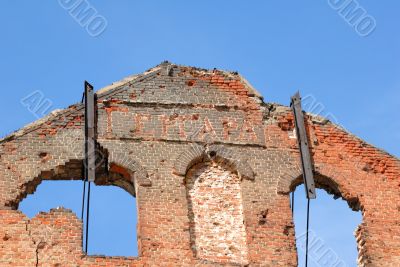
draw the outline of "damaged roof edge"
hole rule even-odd
[[[45,123],[54,119],[58,116],[67,111],[69,111],[69,109],[58,109],[54,110],[50,113],[42,118],[39,119],[28,124],[22,128],[7,135],[3,138],[0,138],[0,144],[4,142],[12,140],[16,138],[24,135],[38,128]]]
[[[239,73],[239,77],[242,82],[243,83],[247,86],[250,91],[255,95],[253,96],[260,98],[263,102],[264,98],[259,91],[252,86],[248,80],[247,80],[242,76]]]
[[[110,96],[115,94],[121,91],[125,85],[148,77],[152,76],[163,68],[168,67],[183,67],[190,68],[197,71],[202,72],[209,74],[213,74],[216,70],[225,75],[229,77],[236,76],[240,79],[251,93],[253,96],[260,98],[263,103],[263,97],[246,79],[236,72],[227,71],[214,69],[205,69],[196,67],[180,65],[171,63],[167,61],[165,61],[160,64],[154,67],[149,69],[143,73],[132,75],[124,78],[100,89],[96,93],[98,98],[102,98]],[[46,122],[54,120],[60,115],[64,112],[72,112],[80,110],[84,108],[80,102],[65,109],[58,109],[53,111],[48,115],[33,122],[7,135],[3,138],[0,138],[0,144],[13,139],[24,135],[33,131],[37,129]],[[71,111],[71,107],[77,107],[72,111]]]
[[[145,78],[145,77],[158,71],[162,68],[159,64],[158,66],[157,66],[146,71],[144,73],[132,75],[124,78],[118,81],[114,82],[110,85],[107,86],[100,89],[96,92],[97,96],[100,98],[107,96],[114,93],[118,88],[129,83],[139,79],[141,78]]]
[[[309,117],[312,122],[317,124],[324,125],[330,125],[342,131],[347,134],[351,137],[354,138],[363,144],[372,147],[376,149],[382,153],[395,159],[400,162],[400,158],[392,154],[391,154],[385,150],[372,144],[367,142],[361,138],[356,135],[352,133],[346,128],[339,124],[333,122],[329,119],[325,117],[315,114],[309,112],[305,112],[305,114]],[[277,114],[282,113],[292,112],[292,109],[290,107],[277,103],[264,103],[265,106],[273,107],[272,112]]]
[[[0,144],[14,139],[20,137],[33,131],[41,127],[44,123],[55,120],[58,116],[64,113],[73,112],[78,111],[84,108],[84,104],[78,103],[64,109],[57,109],[51,112],[47,115],[11,133],[0,139]],[[157,66],[141,74],[129,76],[100,89],[96,93],[99,98],[103,98],[107,96],[111,95],[121,87],[127,84],[140,78],[143,78],[148,75],[159,70],[161,68]],[[72,107],[76,107],[77,109],[71,110]]]
[[[259,98],[263,101],[264,98],[259,91],[252,86],[251,83],[236,71],[232,71],[217,69],[216,68],[212,69],[208,69],[191,66],[180,65],[168,62],[169,61],[164,61],[164,62],[157,66],[158,67],[169,65],[169,66],[176,67],[190,68],[201,73],[206,74],[215,74],[215,70],[223,74],[228,77],[238,77],[241,82],[245,85],[252,95]]]

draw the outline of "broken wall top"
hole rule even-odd
[[[246,80],[236,73],[217,70],[204,70],[165,62],[142,74],[129,77],[97,92],[97,131],[100,151],[104,159],[96,171],[96,185],[118,185],[137,198],[140,217],[138,229],[142,232],[139,239],[141,259],[179,258],[187,257],[189,264],[193,264],[190,240],[187,196],[185,186],[186,175],[191,168],[201,162],[214,161],[237,173],[241,179],[241,188],[248,255],[245,260],[251,263],[269,262],[274,265],[295,266],[296,260],[294,232],[289,231],[292,217],[287,195],[301,182],[301,168],[297,142],[294,132],[294,119],[290,108],[278,104],[264,103],[262,97]],[[384,253],[392,255],[400,251],[400,244],[383,236],[379,229],[389,229],[392,236],[400,235],[400,161],[393,156],[370,145],[327,120],[307,113],[306,124],[313,160],[317,186],[347,201],[351,209],[363,211],[363,247],[369,248],[360,253],[361,262],[379,262]],[[81,180],[83,164],[84,124],[84,105],[76,104],[64,110],[55,111],[48,116],[0,140],[0,210],[16,210],[21,200],[35,191],[42,180]],[[154,232],[152,222],[167,221]],[[383,245],[374,239],[386,242],[386,252],[380,252]],[[281,246],[288,248],[282,252]]]

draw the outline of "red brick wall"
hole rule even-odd
[[[43,213],[30,220],[17,210],[19,202],[34,191],[42,180],[60,180],[81,179],[83,151],[83,105],[74,105],[18,132],[0,142],[0,266],[235,266],[247,264],[251,266],[298,266],[293,222],[288,195],[301,181],[297,143],[293,136],[293,117],[289,108],[263,102],[261,96],[237,74],[215,70],[210,71],[165,63],[147,72],[126,80],[98,93],[98,137],[101,152],[108,161],[108,173],[104,165],[98,166],[96,184],[121,186],[136,197],[138,209],[138,234],[139,258],[91,257],[83,255],[81,245],[81,223],[73,213],[63,208]],[[306,118],[315,170],[317,186],[345,199],[354,210],[361,210],[364,220],[357,231],[360,266],[400,266],[400,163],[398,159],[368,144],[328,122],[311,115]]]

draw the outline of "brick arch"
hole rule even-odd
[[[27,136],[5,141],[1,143],[3,150],[1,151],[0,172],[0,177],[5,179],[7,183],[0,185],[2,191],[1,204],[5,209],[17,209],[19,202],[29,194],[33,193],[42,180],[81,180],[82,175],[83,157],[83,138],[82,131],[75,129],[64,129],[63,131],[50,135],[46,141],[41,136],[35,136],[34,133],[28,133]]]
[[[152,184],[147,171],[140,163],[131,156],[121,152],[111,152],[108,158],[108,162],[110,170],[120,174],[125,178],[130,180],[130,182],[135,183],[140,186],[151,186]]]
[[[360,192],[351,186],[351,182],[352,183],[351,179],[355,177],[361,178],[368,176],[360,170],[356,169],[351,170],[343,170],[331,164],[317,164],[315,167],[316,179],[316,183],[317,187],[324,189],[329,193],[335,195],[336,198],[342,197],[349,205],[352,210],[357,211],[362,210],[363,204],[364,204],[362,199],[360,200]]]
[[[255,180],[255,173],[249,164],[232,150],[222,145],[214,145],[204,146],[197,144],[192,144],[191,146],[180,154],[175,161],[174,166],[174,173],[180,176],[186,176],[186,175],[190,168],[199,163],[208,161],[212,160],[216,162],[229,167],[236,170],[240,176],[249,180]]]
[[[314,178],[316,187],[325,191],[336,199],[341,198],[347,202],[352,210],[357,211],[361,210],[362,205],[359,199],[359,195],[356,190],[355,190],[349,186],[349,182],[347,181],[349,174],[340,170],[334,169],[330,166],[325,166],[321,167],[317,167],[314,173]],[[297,174],[293,173],[289,180],[287,178],[284,186],[282,181],[280,191],[277,192],[280,194],[288,194],[294,191],[297,186],[303,184],[303,177],[301,172]],[[361,173],[358,175],[362,175]]]
[[[399,220],[400,216],[400,196],[399,191],[400,163],[397,158],[369,144],[323,118],[310,115],[306,124],[309,135],[310,150],[313,156],[317,186],[325,186],[318,184],[318,180],[331,183],[330,187],[336,187],[336,196],[344,198],[353,210],[361,210],[363,217],[363,222],[359,227],[356,234],[359,246],[359,266],[378,265],[385,261],[385,266],[398,266],[400,246],[398,240],[394,241],[392,237],[400,235],[400,225]],[[290,171],[278,177],[277,188],[278,194],[287,196],[301,179],[301,172],[290,173]],[[278,124],[281,129],[285,131],[293,129],[293,114],[289,108],[281,113]],[[281,138],[290,144],[290,149],[297,149],[297,140],[287,139],[287,132]],[[297,169],[291,167],[292,171]],[[297,154],[296,159],[299,159]]]
[[[294,163],[296,164],[292,164],[289,168],[286,168],[284,172],[278,177],[277,189],[277,193],[280,194],[288,194],[293,191],[293,186],[297,180],[301,177],[302,177],[302,171],[301,167],[299,163]]]
[[[361,170],[345,171],[330,164],[315,164],[314,176],[316,187],[324,190],[328,193],[334,195],[335,199],[341,197],[348,202],[349,206],[354,210],[357,211],[361,209],[361,204],[356,190],[352,189],[350,184],[349,177],[360,176],[366,175]],[[277,193],[286,195],[294,191],[297,186],[303,183],[303,175],[301,167],[299,163],[296,163],[282,175],[278,178]]]
[[[49,180],[57,181],[62,180],[82,180],[83,159],[75,159],[65,160],[62,164],[40,170],[38,174],[28,179],[17,188],[19,189],[15,191],[14,195],[5,202],[4,206],[13,209],[18,209],[19,203],[29,195],[34,193],[42,181]]]
[[[392,236],[399,232],[397,213],[396,206],[388,205],[383,199],[390,199],[395,188],[388,190],[387,186],[393,182],[384,175],[369,172],[369,170],[364,168],[364,163],[350,162],[347,168],[340,168],[333,163],[315,163],[315,178],[316,186],[326,191],[330,194],[334,195],[334,198],[341,198],[347,202],[350,208],[354,211],[361,211],[362,215],[362,222],[357,228],[354,234],[358,245],[358,261],[360,266],[368,266],[373,262],[380,259],[382,250],[380,241],[386,234],[388,230]],[[291,192],[299,185],[303,183],[301,173],[298,169],[290,174],[281,177],[279,184],[278,193],[287,195]],[[385,241],[387,249],[391,251],[392,255],[396,255],[396,251],[398,251],[398,244],[394,241],[389,243]],[[396,256],[387,258],[388,262],[396,262]],[[386,188],[386,195],[381,193]],[[388,264],[387,266],[397,266]],[[385,205],[380,204],[385,202]]]
[[[40,153],[38,152],[37,158],[42,160],[41,168],[34,168],[28,165],[26,167],[28,171],[20,172],[26,176],[22,177],[15,177],[16,181],[23,179],[23,181],[13,193],[4,203],[4,208],[18,209],[19,203],[29,195],[34,193],[38,185],[44,180],[82,180],[83,160],[80,153],[67,155],[53,152],[51,147],[47,147],[46,149],[42,149]],[[109,153],[101,146],[102,154],[107,158],[103,158],[109,163],[110,171],[110,179],[102,166],[97,166],[96,177],[95,183],[99,185],[103,185],[107,184],[121,187],[136,197],[135,185],[142,186],[151,186],[151,181],[147,172],[144,167],[135,160],[123,153]],[[18,171],[17,166],[11,165],[2,170],[11,175],[12,170]],[[119,174],[119,177],[113,176],[113,174]],[[128,184],[123,181],[128,181]]]
[[[366,175],[360,170],[345,171],[332,164],[321,163],[314,166],[314,177],[316,187],[322,189],[332,196],[336,199],[342,198],[354,212],[361,211],[362,215],[362,222],[355,230],[354,237],[356,240],[358,252],[358,261],[362,267],[369,261],[370,254],[366,249],[365,242],[371,242],[372,240],[368,235],[368,227],[366,223],[369,219],[369,215],[365,215],[364,208],[367,203],[363,197],[359,193],[356,187],[352,187],[351,180],[354,176],[361,177]],[[300,164],[296,164],[292,171],[289,171],[279,178],[277,192],[278,194],[287,195],[295,190],[298,185],[303,184],[303,176]],[[318,199],[318,192],[317,194],[317,201]]]

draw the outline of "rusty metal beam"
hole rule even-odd
[[[85,82],[85,180],[90,182],[94,182],[95,178],[96,153],[96,146],[95,125],[95,99],[94,95],[93,86],[86,81]]]
[[[311,158],[310,150],[308,142],[307,134],[304,121],[304,116],[301,103],[301,97],[298,91],[291,99],[291,108],[292,108],[295,120],[295,124],[301,159],[303,173],[303,177],[306,193],[306,197],[309,199],[316,199],[315,185],[313,171],[313,166]]]

